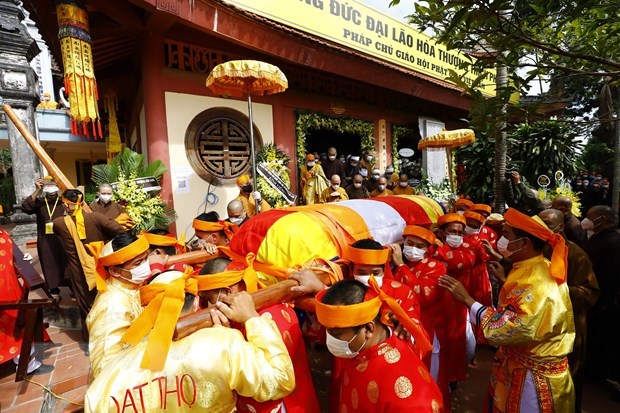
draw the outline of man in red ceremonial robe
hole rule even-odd
[[[483,248],[476,247],[481,258],[472,270],[469,282],[469,291],[476,300],[487,306],[492,306],[492,289],[487,267],[487,262],[491,260]],[[496,243],[496,236],[494,232],[484,226],[485,218],[480,214],[468,210],[464,215],[466,222],[464,242],[476,246],[482,245],[483,240],[487,242],[494,248]]]
[[[274,401],[258,402],[253,399],[245,397],[237,397],[237,407],[241,413],[246,411],[264,413],[280,412],[295,413],[316,413],[320,412],[307,358],[305,346],[296,314],[292,308],[285,304],[276,304],[258,311],[260,315],[268,315],[276,324],[291,358],[294,368],[296,386],[294,391],[283,399]],[[198,286],[202,308],[214,307],[216,302],[226,295],[241,291],[255,292],[258,288],[256,274],[251,268],[242,263],[234,262],[225,257],[219,257],[207,262],[200,272]]]
[[[424,341],[428,342],[429,338],[420,321],[420,307],[415,294],[411,288],[393,279],[389,266],[389,253],[390,249],[371,239],[363,239],[355,242],[348,249],[348,257],[351,262],[354,279],[367,286],[371,275],[384,292],[397,301],[415,325],[417,331],[419,331]],[[337,398],[342,369],[340,358],[335,358],[332,370],[330,404],[333,410],[340,403]],[[393,320],[387,310],[383,315],[382,322],[387,325],[393,325]],[[397,324],[394,336],[406,338],[407,334],[402,331],[403,325]],[[418,348],[414,338],[413,347]]]
[[[437,240],[434,233],[420,226],[411,225],[406,227],[403,232],[403,243],[402,251],[397,244],[390,245],[392,252],[392,261],[396,266],[394,275],[395,279],[407,285],[413,289],[420,305],[420,319],[433,344],[433,350],[424,360],[432,376],[437,382],[442,392],[445,407],[449,407],[449,393],[446,367],[440,364],[440,356],[441,344],[438,337],[447,335],[445,331],[438,331],[445,327],[446,319],[452,316],[444,311],[444,289],[439,286],[438,281],[440,277],[446,274],[446,268],[442,263],[431,257],[434,253],[437,246]]]
[[[317,318],[327,329],[327,347],[340,363],[341,379],[337,388],[339,404],[336,411],[345,413],[359,411],[367,413],[382,412],[403,412],[432,413],[443,412],[442,396],[436,384],[418,355],[418,350],[427,351],[432,347],[428,341],[414,349],[411,342],[399,339],[389,326],[382,322],[382,314],[387,311],[391,312],[406,329],[415,332],[418,328],[393,298],[379,288],[373,276],[369,280],[369,287],[355,280],[347,280],[339,281],[330,288],[319,293],[316,299]]]
[[[13,253],[13,241],[9,234],[0,228],[0,301],[11,302],[20,300],[23,294],[22,287],[18,279],[15,271]],[[22,334],[15,336],[15,331],[18,315],[18,310],[2,310],[0,313],[0,364],[5,363],[13,358],[17,364],[22,342]],[[54,370],[54,366],[43,364],[32,356],[27,367],[27,374],[45,374]],[[49,338],[45,333],[45,337]]]
[[[475,338],[470,324],[468,320],[468,312],[463,310],[461,304],[451,296],[445,295],[444,306],[445,310],[450,316],[446,321],[444,337],[439,337],[442,349],[440,356],[440,365],[443,364],[448,370],[448,380],[452,382],[465,381],[467,365],[473,357],[475,350]],[[439,217],[437,224],[439,229],[438,236],[445,244],[438,248],[435,258],[444,263],[447,269],[447,273],[462,282],[469,292],[469,285],[473,270],[479,262],[482,262],[483,252],[481,246],[464,242],[464,230],[467,224],[464,215],[450,213]]]

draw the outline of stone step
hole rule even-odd
[[[78,305],[76,299],[71,297],[71,292],[69,288],[64,286],[60,288],[60,308],[64,311],[64,316],[54,309],[44,309],[44,322],[49,323],[49,325],[65,329],[74,330],[81,330],[82,326],[81,323],[80,310]],[[34,291],[31,295],[35,293]]]

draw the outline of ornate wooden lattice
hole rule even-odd
[[[230,108],[212,108],[197,115],[192,121],[187,131],[185,140],[186,154],[194,170],[204,179],[211,182],[217,182],[221,180],[234,180],[249,170],[251,155],[250,142],[249,119],[243,114]],[[256,126],[254,130],[255,140],[255,147],[258,152],[262,146],[262,140]]]

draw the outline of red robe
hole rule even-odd
[[[281,334],[294,366],[296,386],[293,392],[282,400],[270,401],[261,403],[247,397],[238,397],[237,406],[239,412],[257,412],[262,413],[280,412],[282,401],[284,401],[287,413],[319,413],[320,411],[311,375],[305,346],[296,314],[292,308],[284,304],[275,304],[258,312],[262,315],[269,314],[271,319],[275,322]]]
[[[22,288],[15,272],[13,258],[13,242],[10,235],[0,228],[0,301],[20,301],[22,294]],[[18,315],[18,310],[2,310],[0,314],[0,363],[6,362],[12,359],[20,353],[22,338],[22,333],[16,338],[14,334]]]
[[[491,245],[496,248],[496,234],[488,228],[483,226],[478,234],[474,234],[464,237],[464,242],[471,244],[477,249],[478,261],[472,271],[467,288],[468,293],[477,301],[488,307],[492,305],[492,289],[488,272],[487,263],[490,258],[482,246],[481,240],[488,240]]]
[[[451,294],[444,294],[444,313],[450,315],[446,320],[444,329],[440,330],[438,336],[441,345],[440,364],[448,369],[448,382],[466,381],[467,364],[466,355],[466,327],[468,312],[468,308],[458,301]],[[448,275],[452,276],[463,284],[468,292],[472,291],[470,285],[473,270],[480,261],[481,253],[481,248],[479,244],[475,245],[465,241],[459,248],[454,249],[446,244],[438,248],[436,258],[446,266]]]
[[[418,299],[421,314],[420,319],[431,340],[436,334],[438,338],[446,335],[445,326],[450,314],[446,313],[444,305],[446,290],[438,285],[438,279],[446,273],[446,267],[440,262],[432,258],[425,258],[417,263],[409,262],[398,267],[395,272],[395,278],[412,288]],[[438,376],[438,385],[442,392],[444,404],[448,409],[449,405],[448,369],[440,362]],[[426,365],[430,370],[431,356],[430,352],[424,359]]]
[[[432,343],[420,320],[420,307],[416,295],[410,287],[384,275],[382,284],[380,288],[389,296],[395,299],[407,313],[414,323],[419,326],[421,330]],[[340,411],[336,409],[340,404],[338,390],[341,386],[342,366],[341,361],[346,360],[341,358],[334,358],[332,369],[332,374],[330,386],[330,401],[331,411]],[[386,324],[390,324],[387,318],[387,314],[383,314],[382,321]],[[403,339],[397,339],[399,340],[405,342]],[[415,346],[410,346],[415,349]]]
[[[390,338],[362,352],[355,359],[339,359],[342,371],[342,378],[339,390],[339,397],[340,403],[337,412],[343,413],[360,412],[369,413],[390,412],[401,412],[432,413],[443,412],[442,396],[426,367],[421,361],[415,351],[404,341],[392,335]]]

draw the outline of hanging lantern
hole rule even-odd
[[[97,86],[94,71],[87,10],[75,0],[56,0],[57,17],[59,26],[59,37],[64,68],[64,83],[65,89],[69,96],[71,123],[72,134],[89,137],[92,135],[95,139],[103,138],[100,122],[97,102],[98,98]]]
[[[108,116],[108,134],[106,140],[107,159],[108,163],[122,150],[122,144],[117,119],[118,102],[116,92],[112,91],[107,91],[104,96],[104,109]]]

